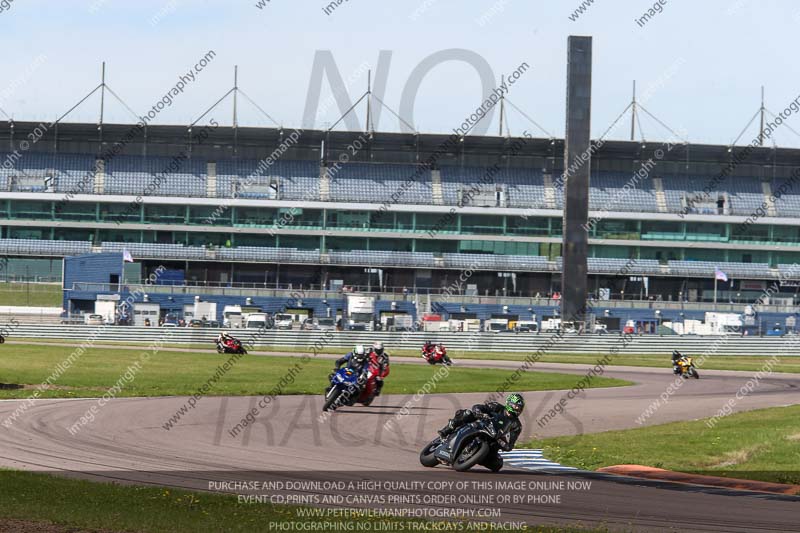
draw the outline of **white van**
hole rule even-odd
[[[292,329],[294,322],[293,316],[291,314],[281,313],[274,314],[275,329]]]
[[[249,329],[266,329],[268,326],[267,315],[263,313],[252,313],[247,316],[245,327]]]

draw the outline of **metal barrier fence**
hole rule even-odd
[[[302,347],[310,350],[315,345],[336,348],[347,351],[357,344],[370,344],[377,340],[382,341],[389,352],[399,349],[419,350],[425,340],[443,341],[450,351],[533,353],[543,348],[548,353],[589,353],[606,354],[616,347],[620,353],[637,354],[649,354],[667,357],[675,349],[694,355],[706,352],[722,355],[744,355],[763,356],[775,354],[789,356],[799,355],[800,337],[746,337],[736,336],[718,337],[696,336],[633,336],[624,341],[618,334],[594,335],[565,335],[559,339],[554,334],[463,332],[438,333],[410,332],[300,331],[268,330],[259,334],[258,330],[236,329],[230,332],[245,342],[253,338],[255,347]],[[109,326],[23,325],[14,328],[12,337],[43,339],[67,339],[79,342],[92,338],[97,345],[106,342],[154,342],[168,332],[170,344],[204,344],[210,347],[220,330],[200,328],[173,328]]]

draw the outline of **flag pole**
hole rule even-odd
[[[717,289],[718,277],[715,271],[714,282],[714,309],[716,312],[717,308]]]

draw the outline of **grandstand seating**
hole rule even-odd
[[[769,277],[772,271],[769,265],[765,263],[740,263],[697,261],[678,261],[674,260],[669,262],[669,270],[671,274],[680,275],[697,276],[697,275],[713,277],[716,269],[721,270],[729,276],[738,277]]]
[[[165,157],[120,156],[110,160],[105,166],[105,179],[104,192],[110,194],[121,194],[194,197],[204,197],[206,193],[206,162],[194,159],[184,159]]]
[[[13,167],[8,169],[0,167],[0,190],[12,190],[22,192],[63,192],[79,190],[79,184],[83,182],[85,192],[92,192],[95,158],[89,155],[75,154],[49,154],[30,152],[24,152],[16,161]],[[0,155],[0,159],[4,160],[12,155],[5,153]]]
[[[217,197],[261,198],[302,200],[312,201],[319,200],[319,166],[317,162],[311,161],[300,161],[282,160],[276,161],[265,170],[259,171],[259,160],[222,160],[217,163]]]
[[[417,167],[411,165],[389,164],[347,163],[327,169],[331,180],[330,188],[332,201],[347,201],[381,203],[397,198],[394,202],[405,204],[432,204],[430,172],[426,171],[420,176],[416,176]]]
[[[91,243],[87,241],[47,241],[32,239],[0,239],[0,255],[35,255],[42,256],[77,255],[91,252]]]
[[[278,160],[263,172],[257,172],[259,161],[225,159],[216,162],[216,197],[264,198],[288,200],[321,200],[318,161]],[[563,208],[563,186],[553,186],[553,204],[547,205],[545,178],[542,169],[504,168],[487,175],[487,168],[448,165],[441,168],[442,197],[444,205],[457,205],[467,190],[481,191],[483,206],[499,193],[501,206],[531,209]],[[425,172],[409,186],[405,185],[419,167],[405,164],[350,163],[328,168],[331,181],[329,201],[382,203],[388,201],[404,204],[434,204],[430,171]],[[208,161],[194,158],[180,161],[178,169],[170,172],[162,182],[155,177],[170,166],[172,157],[119,155],[106,161],[103,194],[146,194],[149,186],[151,195],[186,197],[206,197],[208,181]],[[41,192],[93,192],[95,157],[83,154],[26,152],[22,154],[11,169],[0,168],[0,191]],[[590,210],[658,212],[655,186],[650,178],[632,181],[633,173],[592,172],[590,183]],[[760,177],[729,177],[721,181],[705,202],[694,202],[690,213],[750,215],[766,200]],[[668,212],[679,213],[695,198],[702,198],[704,188],[715,176],[690,176],[670,174],[661,175]],[[774,205],[778,216],[800,216],[800,188],[791,187]],[[768,181],[772,191],[776,191],[788,180],[774,179]],[[721,196],[725,200],[722,212],[716,205]],[[558,184],[560,174],[556,170],[551,177]],[[11,154],[0,152],[0,159],[4,160]]]
[[[618,211],[636,211],[657,212],[657,206],[654,189],[651,181],[647,178],[639,178],[635,180],[633,174],[629,175],[604,172],[600,172],[592,175],[590,179],[590,209],[595,210]]]
[[[543,256],[497,255],[487,254],[442,254],[440,258],[430,252],[372,251],[361,250],[321,252],[317,249],[307,250],[292,248],[258,247],[211,248],[174,244],[103,242],[101,248],[94,251],[111,252],[129,251],[135,258],[150,259],[204,260],[274,262],[305,264],[325,263],[346,266],[404,267],[536,272],[559,272],[562,268],[562,259],[551,260]],[[800,279],[800,270],[791,265],[781,264],[775,269],[764,263],[743,263],[672,260],[663,264],[656,260],[636,259],[594,258],[589,257],[588,266],[590,274],[623,275],[652,275],[656,273],[663,275],[713,278],[716,269],[720,269],[730,277],[754,279]],[[0,239],[0,254],[16,255],[63,256],[92,252],[92,243],[80,241],[44,241],[29,239]]]

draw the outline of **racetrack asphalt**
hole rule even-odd
[[[781,497],[749,495],[714,489],[670,485],[630,479],[616,479],[586,474],[540,474],[509,468],[496,475],[479,468],[463,475],[442,467],[427,469],[418,464],[419,451],[456,410],[486,400],[487,393],[431,395],[382,396],[372,405],[343,408],[329,416],[321,416],[322,396],[277,396],[260,409],[255,422],[234,436],[229,432],[254,407],[258,408],[260,397],[203,397],[169,431],[163,426],[188,399],[175,397],[113,399],[100,409],[95,421],[73,435],[68,430],[98,399],[38,400],[10,428],[0,427],[0,466],[135,483],[150,483],[201,490],[212,488],[208,483],[251,479],[316,480],[403,480],[420,482],[461,481],[591,481],[581,488],[532,492],[528,494],[559,496],[559,501],[468,503],[448,501],[411,507],[434,509],[497,509],[502,515],[470,518],[476,520],[607,527],[613,531],[799,531],[800,501]],[[542,426],[536,423],[566,391],[528,392],[522,441],[534,436],[568,435],[637,427],[637,418],[663,394],[675,379],[668,366],[663,369],[609,366],[603,375],[635,382],[633,386],[586,390],[568,401],[565,412]],[[688,380],[647,418],[645,425],[713,416],[752,377],[753,372],[701,370],[701,380]],[[771,374],[735,405],[734,412],[800,403],[800,374]],[[576,374],[576,383],[591,366],[536,363],[533,370]],[[516,369],[520,363],[513,361],[457,361],[460,366]],[[321,495],[319,487],[312,486],[284,492],[298,498],[291,503],[310,502],[301,496]],[[4,420],[23,400],[0,400],[0,420]],[[493,487],[476,486],[461,492],[480,495],[495,492]],[[394,362],[422,362],[419,358],[397,358]],[[408,491],[420,495],[430,491],[424,487]],[[393,491],[376,488],[372,494],[388,494]],[[281,376],[269,376],[269,383],[277,383]],[[409,414],[398,417],[405,405]]]

